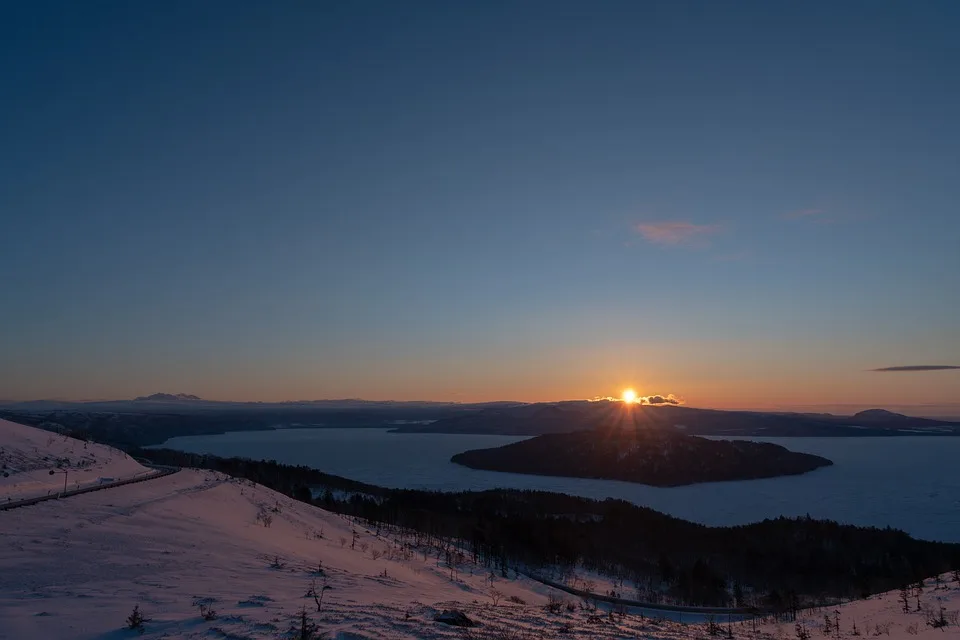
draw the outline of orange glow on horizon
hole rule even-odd
[[[632,389],[625,389],[622,393],[622,399],[624,403],[628,404],[632,404],[637,401],[637,396],[636,392]]]

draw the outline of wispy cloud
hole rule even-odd
[[[635,228],[645,240],[652,243],[671,246],[695,244],[706,244],[709,237],[720,231],[720,225],[698,225],[687,222],[669,221],[638,223]]]
[[[880,368],[869,370],[875,372],[918,372],[931,371],[954,370],[960,370],[960,366],[952,365],[910,365],[908,366],[893,366]]]

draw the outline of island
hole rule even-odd
[[[791,451],[781,445],[743,440],[714,440],[664,429],[634,428],[605,428],[579,432],[547,434],[496,448],[471,450],[454,455],[450,461],[470,468],[514,473],[627,481],[662,487],[670,487],[709,482],[756,479],[801,474],[833,464],[831,460],[815,455]]]

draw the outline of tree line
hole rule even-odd
[[[399,528],[438,540],[455,541],[479,563],[506,576],[509,567],[564,569],[578,567],[606,574],[640,600],[701,606],[753,606],[776,612],[791,612],[807,604],[853,598],[893,589],[938,573],[960,568],[960,545],[916,540],[899,530],[859,527],[809,518],[778,518],[736,527],[707,527],[617,499],[595,500],[548,492],[505,489],[471,492],[445,492],[389,489],[330,475],[308,467],[239,458],[224,458],[163,449],[131,450],[130,454],[162,464],[209,469],[256,482],[302,501],[364,520],[372,526]]]

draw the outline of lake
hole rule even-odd
[[[356,428],[352,429],[289,429],[235,432],[218,435],[172,438],[162,446],[195,453],[268,459],[289,464],[310,466],[331,474],[385,487],[454,491],[511,488],[545,490],[593,498],[619,498],[689,520],[711,525],[743,524],[781,515],[825,518],[858,525],[898,528],[923,539],[960,542],[960,437],[819,438],[751,438],[830,458],[835,464],[800,476],[662,488],[616,481],[534,476],[469,469],[449,462],[451,455],[469,449],[499,446],[526,438],[504,436],[389,433],[387,429]]]

